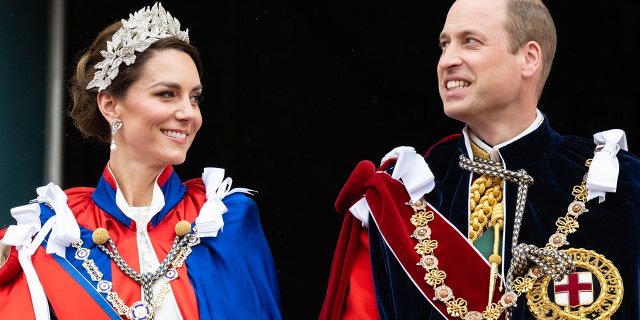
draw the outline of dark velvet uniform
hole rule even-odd
[[[516,171],[523,169],[535,180],[529,188],[518,242],[543,248],[557,228],[556,221],[567,213],[567,208],[574,199],[573,188],[581,183],[588,169],[585,165],[587,159],[593,158],[596,144],[586,138],[560,135],[551,129],[546,116],[541,125],[534,131],[499,149],[507,170]],[[579,216],[579,229],[567,237],[569,244],[559,249],[582,248],[594,251],[609,260],[620,272],[625,287],[623,301],[611,319],[636,319],[640,313],[638,293],[638,272],[640,268],[640,241],[636,240],[640,227],[640,161],[632,153],[621,150],[617,153],[619,164],[619,173],[616,193],[606,193],[606,201],[599,203],[596,197],[585,204],[589,211]],[[381,319],[443,319],[441,315],[417,288],[416,283],[425,281],[414,276],[413,281],[407,274],[407,264],[403,267],[397,257],[405,254],[414,254],[416,263],[420,257],[414,252],[398,252],[397,248],[391,249],[379,231],[381,217],[369,218],[369,239],[371,264],[378,311]],[[445,138],[426,153],[425,159],[435,177],[435,188],[424,197],[433,208],[437,210],[466,236],[468,229],[470,172],[459,167],[459,155],[468,154],[462,134]],[[336,306],[341,309],[348,289],[338,290],[338,283],[348,281],[350,261],[347,239],[343,234],[349,232],[344,227],[338,245],[337,252],[346,252],[346,257],[338,259],[347,262],[342,270],[332,269],[328,292],[321,318],[336,318]],[[504,190],[505,216],[505,253],[502,261],[507,263],[500,272],[507,272],[511,255],[511,242],[514,224],[514,214],[518,185],[508,181]],[[534,319],[522,294],[513,310],[512,319]],[[378,215],[393,214],[382,211],[369,204]],[[405,233],[398,232],[391,237],[410,237]],[[460,263],[465,265],[465,256],[460,256]],[[453,292],[458,296],[464,296],[466,292]],[[484,278],[477,281],[488,284],[488,279]],[[352,219],[348,212],[345,221]]]

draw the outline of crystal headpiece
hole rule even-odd
[[[151,8],[145,7],[135,13],[130,15],[128,20],[122,19],[122,26],[118,31],[113,34],[111,41],[107,41],[107,49],[102,51],[101,54],[105,59],[94,66],[97,70],[92,81],[87,85],[86,89],[98,88],[98,93],[108,87],[118,74],[120,65],[124,62],[127,66],[134,63],[136,58],[135,52],[142,52],[147,49],[150,45],[160,39],[168,37],[175,37],[189,43],[188,30],[180,31],[180,24],[178,20],[172,17],[170,13],[165,10],[160,3],[156,2]]]

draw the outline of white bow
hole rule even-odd
[[[2,240],[3,244],[17,246],[19,262],[27,280],[36,317],[39,320],[46,320],[50,319],[48,303],[46,296],[32,263],[31,258],[49,232],[51,233],[48,240],[46,253],[54,253],[64,258],[66,248],[72,243],[80,241],[80,230],[74,216],[67,203],[67,196],[61,188],[53,183],[36,189],[38,203],[12,208],[11,213],[18,223],[9,227],[5,236]],[[40,203],[48,203],[56,213],[41,227],[40,218]]]
[[[72,243],[77,243],[80,239],[80,230],[74,215],[73,214],[67,203],[67,196],[61,188],[53,183],[49,183],[48,185],[37,188],[38,198],[36,199],[40,202],[47,202],[55,212],[55,223],[53,223],[51,233],[48,240],[47,251],[48,254],[54,253],[61,257],[65,257],[65,249]]]
[[[588,190],[587,201],[597,197],[599,198],[599,203],[605,201],[606,192],[616,192],[619,169],[619,163],[616,155],[620,149],[627,150],[627,145],[626,136],[623,130],[617,129],[612,129],[594,134],[594,141],[597,147],[589,169],[586,185]]]
[[[416,201],[423,197],[426,193],[432,191],[435,185],[434,176],[428,165],[422,156],[418,154],[413,147],[403,146],[395,148],[386,154],[381,161],[381,165],[390,159],[395,158],[397,159],[393,169],[392,178],[402,182],[412,201]],[[363,227],[368,227],[370,208],[364,196],[348,210],[361,222]]]
[[[397,180],[401,180],[410,196],[412,201],[417,201],[427,193],[433,190],[435,185],[434,176],[425,160],[423,156],[417,154],[414,148],[403,146],[394,149],[383,158],[383,163],[390,158],[398,157],[391,177]]]
[[[240,192],[251,194],[256,191],[245,188],[237,188],[231,189],[232,179],[228,177],[224,179],[225,170],[221,168],[208,167],[204,169],[202,178],[206,188],[206,193],[207,199],[201,209],[198,217],[195,222],[198,229],[198,236],[203,237],[216,237],[219,230],[223,229],[224,223],[222,215],[228,211],[222,200],[226,196],[231,193]]]
[[[32,255],[38,247],[43,237],[41,234],[47,234],[43,231],[33,242],[31,239],[41,228],[39,219],[40,211],[40,206],[37,202],[28,205],[12,208],[11,213],[16,220],[18,224],[9,226],[5,235],[1,242],[6,245],[15,246],[18,252],[18,259],[26,278],[29,289],[34,312],[37,320],[49,320],[50,318],[48,302],[47,298],[31,260]]]

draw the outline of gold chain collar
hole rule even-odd
[[[516,304],[518,297],[532,289],[537,279],[546,274],[553,275],[554,279],[565,274],[557,274],[557,271],[573,271],[574,265],[564,265],[552,270],[546,265],[536,265],[529,267],[525,274],[517,277],[512,284],[508,283],[506,292],[502,296],[498,303],[489,303],[484,311],[468,310],[467,302],[464,298],[456,297],[450,287],[445,284],[446,274],[444,270],[439,269],[438,260],[434,253],[438,246],[438,241],[431,238],[431,231],[427,224],[434,219],[434,212],[427,209],[425,201],[423,197],[419,201],[407,203],[412,207],[414,213],[409,221],[417,228],[411,236],[419,242],[415,247],[416,253],[421,257],[418,264],[427,270],[423,279],[434,289],[435,295],[434,299],[443,302],[447,307],[447,313],[451,316],[467,320],[484,319],[494,320],[499,318],[501,314]],[[574,186],[572,193],[574,200],[568,207],[567,213],[556,221],[557,230],[549,239],[543,250],[558,252],[558,248],[568,243],[566,239],[568,235],[575,232],[579,227],[577,219],[581,214],[588,211],[585,204],[588,191],[586,187],[586,175],[580,185]],[[510,268],[510,273],[517,273],[522,270]],[[591,159],[588,159],[585,165],[590,167]]]

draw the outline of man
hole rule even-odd
[[[583,319],[631,319],[640,314],[637,291],[640,249],[635,234],[640,228],[636,212],[640,205],[640,160],[626,150],[626,138],[622,130],[611,130],[595,134],[593,140],[557,134],[537,106],[551,68],[556,46],[556,29],[547,9],[540,0],[456,0],[450,9],[440,36],[442,51],[437,68],[440,94],[446,115],[465,123],[462,133],[444,138],[420,157],[411,147],[399,147],[388,153],[377,168],[369,161],[362,161],[352,173],[336,201],[336,207],[345,218],[335,255],[326,296],[320,319]]]

